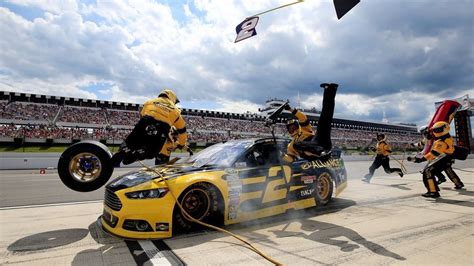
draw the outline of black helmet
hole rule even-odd
[[[376,137],[377,139],[377,141],[385,141],[386,139],[386,137],[384,133],[377,133]]]
[[[292,136],[299,134],[300,130],[300,126],[298,120],[294,119],[290,119],[292,120],[288,120],[286,125],[287,129],[287,130],[290,134]]]

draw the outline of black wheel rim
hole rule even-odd
[[[183,197],[181,204],[185,212],[194,218],[200,220],[206,216],[209,212],[210,208],[210,199],[208,194],[205,190],[198,188],[194,188],[187,192]],[[186,215],[182,215],[188,220],[190,220]]]

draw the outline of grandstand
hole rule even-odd
[[[120,144],[139,119],[139,112],[141,105],[129,103],[53,96],[34,94],[0,91],[0,141],[4,144],[12,143],[41,144],[68,144],[83,140],[93,139],[112,145]],[[265,117],[279,106],[284,101],[273,99],[267,102],[267,105],[260,114],[247,113],[243,114],[182,108],[182,113],[187,125],[190,143],[194,146],[204,146],[231,139],[254,137],[271,136],[271,132],[264,124]],[[366,146],[373,138],[376,132],[383,132],[388,135],[392,146],[401,149],[410,148],[409,144],[420,138],[415,125],[379,123],[335,118],[333,122],[333,133],[334,145],[347,149],[356,149]],[[291,115],[285,111],[276,126],[276,136],[286,136],[285,122]],[[320,113],[315,109],[305,110],[311,124],[315,125]]]

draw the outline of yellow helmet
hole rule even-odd
[[[439,137],[449,134],[450,129],[450,125],[446,122],[442,121],[438,121],[440,122],[436,122],[431,128],[431,132],[432,131],[434,136],[437,137]]]
[[[159,97],[163,97],[167,98],[172,102],[176,104],[180,102],[176,95],[172,90],[168,89],[164,89],[163,92],[162,90],[158,96]]]

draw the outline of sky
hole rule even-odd
[[[331,0],[310,0],[260,16],[254,37],[235,43],[235,27],[247,17],[293,1],[287,0],[234,1],[228,0],[86,0],[0,0],[0,90],[138,103],[154,97],[164,88],[171,88],[176,92],[183,108],[208,109],[241,113],[247,111],[256,112],[268,98],[289,99],[293,106],[321,108],[322,94],[319,84],[325,82],[339,83],[335,117],[373,121],[382,121],[384,117],[391,122],[427,124],[434,111],[434,102],[468,94],[474,98],[474,0],[363,0],[341,20],[337,20],[333,4]]]

